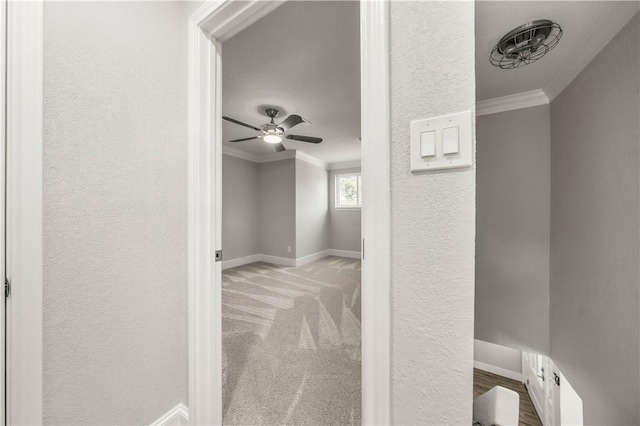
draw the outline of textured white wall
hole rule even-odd
[[[44,21],[44,125],[44,420],[46,424],[148,424],[179,403],[187,401],[187,262],[186,23],[181,2],[46,2]]]
[[[228,260],[258,254],[259,242],[258,238],[259,208],[259,164],[250,161],[227,155],[223,155],[222,166],[222,238],[223,260]]]
[[[330,232],[328,189],[328,173],[325,169],[296,158],[295,170],[296,234],[296,259],[329,249]]]
[[[295,159],[285,159],[285,160],[263,163],[259,164],[259,219],[258,223],[259,241],[259,253],[266,255],[290,258],[296,258],[296,217],[295,186],[296,180]],[[287,252],[287,246],[291,246],[291,252]]]
[[[584,424],[640,424],[640,239],[640,45],[640,18],[637,14],[623,29],[552,103],[551,108],[551,335],[551,357],[584,401]]]
[[[514,348],[545,354],[549,354],[549,264],[550,212],[550,108],[549,104],[477,117],[477,185],[475,338]]]
[[[474,31],[474,2],[430,2],[391,2],[391,102],[392,268],[392,335],[393,424],[472,424],[472,397],[474,297],[475,175],[475,168],[412,175],[409,169],[409,124],[411,120],[466,110],[475,110]]]
[[[329,171],[329,206],[331,230],[330,241],[330,248],[332,249],[361,252],[361,210],[335,209],[335,178],[336,174],[360,172],[360,167],[353,168]]]

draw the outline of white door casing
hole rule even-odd
[[[221,245],[221,151],[222,147],[221,124],[221,43],[281,5],[283,1],[249,1],[228,0],[220,2],[208,1],[189,17],[189,192],[188,197],[189,221],[188,251],[189,291],[189,415],[191,424],[222,424],[221,272],[221,264],[214,260],[215,252]],[[363,189],[363,204],[362,236],[366,244],[362,266],[362,380],[363,424],[390,424],[390,210],[389,33],[388,0],[361,1],[361,104],[362,138],[362,175],[367,184]]]
[[[43,382],[43,188],[43,1],[18,2],[9,0],[6,11],[6,54],[6,147],[7,151],[6,166],[6,274],[11,284],[11,291],[6,306],[7,321],[6,326],[6,411],[7,424],[43,424]]]
[[[5,255],[5,235],[4,231],[5,213],[5,169],[6,159],[5,155],[6,139],[6,78],[5,78],[7,70],[6,65],[6,24],[0,32],[0,142],[0,231],[0,259],[4,259]],[[5,303],[0,303],[0,354],[5,354]],[[2,355],[2,370],[0,373],[0,401],[5,401],[5,387],[6,359]],[[0,20],[3,24],[7,23],[7,9],[8,5],[7,0],[0,0]],[[5,416],[5,404],[0,404],[0,420],[4,422]],[[4,262],[0,262],[0,277],[6,277]]]

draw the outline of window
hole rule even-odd
[[[350,173],[348,174],[340,174],[335,176],[335,207],[347,209],[350,208],[360,208],[362,204],[361,187],[361,177],[360,173]]]

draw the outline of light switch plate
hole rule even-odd
[[[472,111],[464,111],[458,113],[420,120],[412,121],[410,125],[410,163],[412,172],[426,171],[468,167],[472,166],[473,152]],[[421,143],[423,132],[435,131],[435,155],[423,157]],[[458,133],[458,146],[457,152],[453,152],[452,144],[447,144],[446,151],[443,142],[444,129],[457,126]]]

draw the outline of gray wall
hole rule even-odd
[[[394,424],[471,424],[472,417],[475,203],[475,168],[457,170],[412,174],[409,165],[409,122],[413,120],[475,108],[474,37],[474,2],[390,2],[391,60],[391,191],[392,315],[392,412]]]
[[[329,207],[328,173],[325,169],[296,158],[295,163],[296,185],[295,189],[296,217],[296,259],[329,249],[330,236]]]
[[[257,254],[259,245],[258,232],[258,225],[260,212],[259,197],[259,167],[257,163],[224,154],[222,162],[222,229],[223,261]]]
[[[46,2],[44,6],[44,410],[45,424],[148,424],[181,402],[187,403],[187,124],[186,120],[187,58],[186,22],[181,2]]]
[[[353,168],[337,170],[333,170],[329,172],[329,208],[331,225],[330,248],[340,250],[361,252],[361,210],[357,209],[335,209],[335,178],[336,174],[360,172],[362,170],[359,168]]]
[[[295,159],[286,159],[281,161],[269,162],[259,164],[259,218],[258,223],[259,245],[259,254],[289,258],[296,258],[296,217],[295,186],[296,180]],[[291,253],[287,252],[287,246],[291,246]]]
[[[522,352],[519,350],[476,339],[474,342],[474,360],[486,364],[504,369],[517,374],[522,373]]]
[[[640,358],[640,277],[639,144],[640,23],[638,14],[551,104],[551,324],[551,356],[583,400],[585,424],[640,424]]]
[[[476,269],[475,338],[489,342],[543,354],[549,354],[549,264],[550,212],[550,108],[548,104],[534,107],[477,117],[477,162]]]

